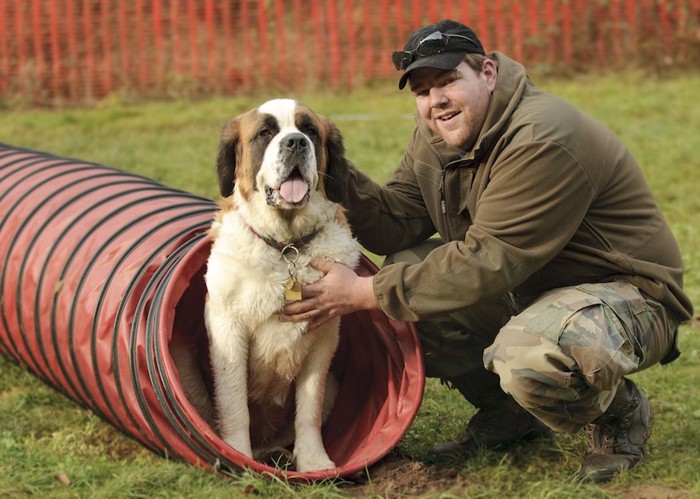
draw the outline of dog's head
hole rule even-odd
[[[223,128],[217,159],[217,172],[220,191],[223,197],[229,197],[236,187],[243,199],[248,200],[255,195],[264,195],[269,206],[284,210],[301,208],[306,204],[312,192],[318,190],[324,193],[324,184],[321,180],[332,163],[342,161],[344,150],[340,133],[330,121],[302,104],[290,99],[277,99],[269,101],[254,109],[229,121]]]

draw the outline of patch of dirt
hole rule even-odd
[[[350,496],[361,497],[375,497],[394,496],[398,497],[427,495],[431,493],[453,491],[459,485],[458,468],[426,464],[421,462],[394,455],[390,455],[369,470],[369,476],[366,474],[349,478],[354,484],[341,486],[341,490]]]

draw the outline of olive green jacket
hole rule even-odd
[[[682,289],[682,261],[677,243],[650,192],[637,163],[620,140],[610,130],[567,103],[536,88],[527,77],[523,66],[499,53],[494,53],[499,65],[497,82],[486,119],[474,148],[462,156],[432,133],[420,118],[400,164],[392,179],[381,187],[349,164],[340,201],[348,209],[348,218],[359,241],[372,253],[388,254],[413,246],[437,233],[447,242],[429,255],[420,265],[396,264],[383,267],[372,280],[378,306],[391,318],[414,321],[452,312],[489,297],[509,292],[530,297],[548,289],[624,278],[667,306],[681,322],[692,316],[692,305]]]

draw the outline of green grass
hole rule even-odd
[[[227,479],[182,463],[159,458],[8,361],[0,360],[0,497],[245,497],[377,495],[396,498],[411,492],[420,474],[403,479],[403,489],[393,487],[378,474],[362,489],[345,484],[320,484],[309,488],[246,474]],[[697,465],[697,449],[700,444],[700,343],[697,324],[681,328],[682,358],[667,367],[656,367],[634,376],[649,395],[657,416],[646,465],[602,487],[578,484],[573,475],[585,448],[584,435],[560,435],[555,442],[518,447],[509,452],[486,453],[451,470],[432,468],[428,448],[433,442],[458,436],[473,409],[457,395],[429,379],[424,402],[413,426],[399,445],[398,452],[411,456],[445,497],[700,497],[700,472]],[[171,186],[213,198],[217,193],[213,164],[220,127],[226,119],[264,100],[265,96],[256,99],[220,98],[195,103],[175,102],[128,105],[110,99],[94,109],[5,111],[0,122],[0,141],[110,165],[153,178]],[[700,152],[700,108],[697,101],[700,73],[656,81],[640,73],[539,82],[542,86],[576,104],[618,132],[642,165],[651,187],[681,245],[686,266],[686,288],[694,303],[700,303]],[[392,83],[346,95],[294,95],[333,119],[344,134],[348,155],[359,167],[380,181],[389,177],[400,158],[413,124],[413,102],[409,94],[397,92]],[[61,473],[71,481],[69,486],[60,481]]]

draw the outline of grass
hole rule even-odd
[[[404,493],[377,481],[361,490],[343,484],[295,485],[248,474],[225,479],[195,467],[156,456],[8,361],[0,359],[0,497],[147,497],[342,496],[358,494],[398,497]],[[696,381],[700,378],[700,342],[697,323],[681,327],[682,357],[669,366],[653,368],[634,376],[651,398],[656,414],[656,427],[648,445],[649,455],[644,466],[602,487],[580,484],[572,477],[585,447],[584,435],[560,435],[555,442],[519,447],[509,452],[487,453],[457,466],[457,479],[445,484],[443,497],[700,497],[700,473],[697,466],[697,449],[700,442],[700,398]],[[213,164],[220,126],[226,119],[264,100],[260,99],[218,98],[200,102],[175,102],[128,105],[111,98],[93,109],[9,111],[0,119],[0,141],[110,165],[151,177],[168,185],[212,198],[217,195]],[[618,133],[641,163],[651,187],[681,245],[686,266],[685,286],[694,303],[700,303],[700,162],[697,143],[700,119],[696,88],[700,88],[700,74],[689,74],[666,80],[653,80],[644,75],[628,73],[620,75],[539,82],[542,86],[583,108]],[[359,167],[381,181],[389,177],[400,158],[413,125],[411,96],[396,91],[392,83],[342,96],[328,94],[294,95],[333,119],[344,134],[349,155]],[[429,379],[423,404],[416,420],[397,449],[429,468],[429,446],[436,441],[456,437],[474,409],[457,395]]]

